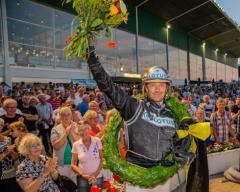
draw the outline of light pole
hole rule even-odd
[[[205,63],[206,65],[205,54],[205,50],[206,44],[204,41],[201,46],[202,48],[202,80],[206,80],[206,66]]]
[[[166,53],[167,67],[168,72],[169,70],[169,53],[168,49],[169,41],[169,30],[171,27],[167,22],[166,27]]]
[[[216,80],[218,80],[217,77],[217,73],[218,75],[217,71],[218,67],[218,53],[219,49],[217,49],[219,48],[215,49],[215,53],[216,65]],[[220,80],[220,79],[219,78],[219,80]]]
[[[227,53],[224,54],[225,70],[225,81],[227,81],[227,78],[226,80],[227,77],[226,75],[227,71],[226,73],[227,69],[226,71],[227,67]]]

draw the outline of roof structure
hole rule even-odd
[[[240,57],[240,31],[239,27],[217,4],[214,0],[186,0],[182,1],[176,0],[125,0],[126,3],[135,6],[160,18],[166,22],[166,24],[174,25],[178,26],[199,39],[204,42],[210,43],[219,49],[236,57]],[[66,10],[71,10],[70,5],[62,4],[63,0],[56,1],[48,0],[34,0],[40,3],[44,3],[51,6]]]
[[[168,24],[172,25],[176,25],[185,30],[196,37],[205,42],[210,43],[220,49],[236,57],[240,57],[240,30],[236,23],[232,19],[212,0],[186,0],[182,1],[176,0],[124,0],[128,3],[134,6],[142,5],[139,8],[148,12],[163,19]]]

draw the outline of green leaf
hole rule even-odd
[[[71,2],[73,0],[65,0],[62,2],[62,6],[64,4],[67,4]]]
[[[94,28],[102,24],[103,22],[103,20],[99,18],[98,18],[94,20],[91,25],[91,28]]]
[[[120,9],[121,9],[123,14],[126,14],[127,13],[127,9],[125,3],[122,1],[120,1]]]
[[[111,37],[112,33],[111,34],[111,29],[110,28],[106,28],[105,35],[107,37]]]
[[[191,116],[188,112],[185,105],[180,102],[180,100],[175,97],[170,96],[170,97],[167,98],[165,102],[167,106],[171,111],[173,115],[174,119],[177,123],[180,123],[184,117],[185,119],[186,117],[191,118]]]

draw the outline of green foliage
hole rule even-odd
[[[130,164],[123,159],[120,155],[118,149],[118,133],[120,129],[123,125],[122,123],[122,119],[119,113],[111,119],[110,123],[107,127],[103,143],[104,143],[103,151],[103,155],[105,160],[106,166],[108,168],[115,173],[120,176],[122,181],[126,181],[134,185],[147,188],[153,187],[157,185],[165,182],[177,172],[177,166],[165,167],[161,166],[161,165],[146,169]]]
[[[168,167],[164,167],[160,165],[145,169],[134,165],[130,164],[121,157],[118,148],[118,134],[121,127],[123,127],[123,121],[121,116],[118,112],[110,121],[106,128],[105,136],[103,142],[104,147],[103,148],[103,154],[104,158],[105,166],[113,172],[120,176],[122,181],[126,181],[134,185],[146,188],[150,188],[155,186],[159,184],[163,184],[165,182],[176,173],[176,172],[180,167],[175,165]],[[187,112],[186,108],[177,98],[173,97],[168,97],[165,102],[167,106],[172,112],[175,120],[178,124],[184,118],[192,116]],[[140,94],[135,98],[140,99],[144,99],[144,97]],[[172,153],[168,158],[172,159]]]
[[[174,119],[178,124],[185,118],[191,118],[191,116],[188,112],[185,105],[180,102],[176,97],[171,96],[169,97],[165,100],[166,105],[171,111],[173,115]]]

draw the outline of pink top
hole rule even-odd
[[[81,138],[73,144],[72,151],[72,153],[74,153],[78,155],[79,164],[78,165],[83,174],[90,175],[92,175],[98,168],[101,161],[99,154],[99,151],[102,150],[102,144],[100,139],[96,137],[92,137],[91,135],[91,144],[88,150],[85,145],[83,143]],[[96,177],[102,177],[102,170],[99,175]]]

